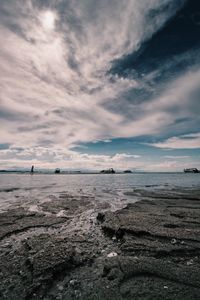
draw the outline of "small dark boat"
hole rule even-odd
[[[99,173],[104,174],[115,174],[116,173],[114,169],[113,168],[109,168],[111,169],[103,170]]]
[[[196,169],[198,168],[186,168],[185,170],[184,168],[184,173],[200,173],[200,170]]]
[[[55,169],[55,174],[60,174],[60,169],[58,168]]]
[[[130,170],[126,170],[122,173],[129,174],[133,172]]]

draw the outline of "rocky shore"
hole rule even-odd
[[[103,202],[99,203],[92,197],[82,195],[74,196],[64,193],[57,198],[51,197],[48,202],[40,203],[35,211],[21,207],[12,207],[7,211],[0,213],[0,299],[10,300],[23,299],[84,299],[106,299],[110,300],[131,299],[199,299],[200,290],[200,194],[197,189],[191,192],[173,193],[168,196],[143,192],[143,200],[133,204],[129,204],[123,209],[116,211],[110,211],[109,203]]]

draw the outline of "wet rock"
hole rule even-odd
[[[147,200],[128,205],[125,209],[113,212],[100,213],[99,225],[90,222],[91,217],[83,213],[92,207],[91,199],[83,195],[77,199],[63,192],[59,199],[54,198],[52,203],[42,204],[43,209],[52,215],[45,216],[37,212],[28,212],[23,209],[13,209],[0,215],[0,246],[5,243],[6,247],[0,247],[0,298],[4,300],[24,299],[65,299],[69,300],[78,299],[84,300],[101,299],[109,300],[140,299],[159,299],[168,300],[199,299],[200,289],[200,277],[199,273],[200,261],[200,241],[199,234],[200,204],[198,199],[166,199],[166,194],[162,195],[162,201]],[[87,231],[82,232],[81,227],[77,227],[77,222],[83,223],[83,215],[87,222]],[[61,210],[67,211],[67,218],[63,218],[54,216]]]
[[[87,209],[91,208],[93,206],[92,203],[92,197],[78,196],[74,197],[66,193],[62,193],[59,197],[59,199],[55,198],[53,201],[49,202],[45,202],[41,204],[41,207],[43,211],[49,213],[57,215],[62,214],[63,217],[70,219],[74,217]]]
[[[7,237],[27,231],[31,229],[38,228],[45,228],[52,227],[59,224],[63,223],[66,221],[62,218],[49,216],[44,216],[43,214],[37,213],[32,213],[27,211],[23,209],[15,209],[17,210],[12,210],[0,214],[0,240]]]
[[[197,270],[200,266],[199,262],[194,258],[200,255],[199,222],[194,221],[200,218],[200,202],[195,200],[176,200],[167,199],[160,201],[142,201],[138,203],[126,205],[128,207],[116,212],[105,212],[105,220],[102,226],[103,232],[112,239],[120,229],[123,234],[123,241],[119,246],[122,254],[117,257],[119,265],[118,268],[124,273],[124,279],[119,283],[121,296],[126,299],[145,299],[151,295],[150,299],[158,299],[162,295],[162,299],[182,299],[191,299],[198,299],[197,295],[200,290],[200,278]],[[116,269],[116,265],[104,268],[104,276],[108,277],[112,269]],[[182,218],[178,218],[181,212]]]

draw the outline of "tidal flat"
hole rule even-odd
[[[16,202],[0,212],[0,299],[67,299],[110,299],[199,299],[200,289],[200,187],[183,188],[179,187],[157,189],[150,187],[144,189],[140,187],[124,192],[121,201],[121,208],[118,204],[114,209],[110,199],[100,201],[96,199],[97,195],[80,191],[76,193],[61,192],[56,195],[49,194],[44,200],[32,198],[27,205],[22,205],[22,201]],[[137,202],[131,202],[131,197],[138,198]],[[109,197],[114,197],[113,191]]]

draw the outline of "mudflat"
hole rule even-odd
[[[103,202],[99,203],[92,197],[82,195],[74,196],[64,193],[58,198],[51,198],[48,202],[40,203],[36,212],[20,207],[12,207],[0,214],[0,299],[67,299],[114,299],[199,299],[200,291],[200,192],[197,188],[186,192],[168,194],[149,193],[145,191],[139,191],[144,200],[128,204],[125,208],[111,212],[109,203]]]

